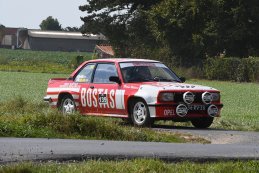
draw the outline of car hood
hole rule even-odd
[[[143,83],[134,84],[132,85],[142,90],[144,90],[143,89],[147,91],[148,90],[156,91],[157,90],[168,90],[185,91],[219,91],[216,89],[211,87],[199,85],[183,83],[165,82],[147,82]]]

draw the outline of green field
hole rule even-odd
[[[78,52],[69,52],[49,51],[42,51],[22,50],[16,50],[6,49],[0,48],[0,64],[3,64],[12,61],[21,62],[21,63],[25,61],[30,62],[48,62],[66,65],[67,64],[75,57],[79,55],[86,56],[89,58],[87,59],[91,59],[92,55],[92,53]]]
[[[191,83],[193,83],[210,86],[216,88],[221,91],[221,98],[224,105],[222,112],[222,117],[214,123],[214,127],[219,127],[228,129],[243,130],[255,130],[259,131],[259,84],[251,83],[244,83],[228,82],[218,81],[192,80]]]
[[[83,60],[88,60],[92,58],[92,53],[78,52],[68,52],[46,51],[42,51],[20,50],[0,49],[0,71],[10,71],[25,72],[48,73],[71,73],[78,64],[76,59],[78,56],[82,56]]]
[[[12,72],[0,72],[0,87],[1,93],[0,102],[6,101],[16,97],[21,96],[27,100],[31,101],[32,102],[42,102],[47,88],[48,81],[50,78],[61,77],[67,77],[70,75],[66,74],[67,75],[61,74],[56,74],[34,73]]]
[[[258,107],[259,99],[259,84],[249,83],[242,83],[224,82],[216,81],[196,80],[192,80],[188,83],[194,83],[211,86],[221,90],[222,95],[222,102],[224,103],[224,107],[222,111],[222,117],[216,120],[212,127],[219,128],[241,130],[259,130],[259,105]],[[50,78],[57,77],[68,77],[68,74],[49,74],[33,73],[11,72],[0,72],[0,88],[2,92],[1,94],[0,101],[5,101],[10,99],[16,96],[20,96],[32,102],[41,102],[47,88],[47,83]]]
[[[240,162],[229,162],[207,163],[194,163],[190,162],[172,163],[171,164],[156,160],[138,159],[127,161],[90,161],[78,163],[28,163],[18,164],[4,165],[0,166],[0,172],[8,173],[15,172],[34,172],[41,173],[50,172],[79,173],[83,172],[90,173],[96,172],[119,173],[146,173],[150,172],[155,173],[191,173],[195,172],[204,173],[241,173],[245,172],[249,173],[258,172],[259,163],[258,161]]]

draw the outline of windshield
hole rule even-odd
[[[177,82],[181,82],[181,80],[177,77],[178,76],[174,73],[167,67],[163,64],[162,63],[146,62],[132,62],[128,63],[120,63],[120,66],[123,77],[125,83],[142,82],[154,81],[165,82],[173,82],[173,81]]]

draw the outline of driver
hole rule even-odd
[[[146,66],[139,66],[141,67],[137,67],[135,71],[135,75],[136,75],[135,77],[140,80],[145,80],[143,81],[151,79],[151,75],[148,67]]]

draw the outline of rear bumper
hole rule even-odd
[[[44,102],[49,103],[53,102],[52,101],[51,97],[47,96],[46,96],[43,98]]]

